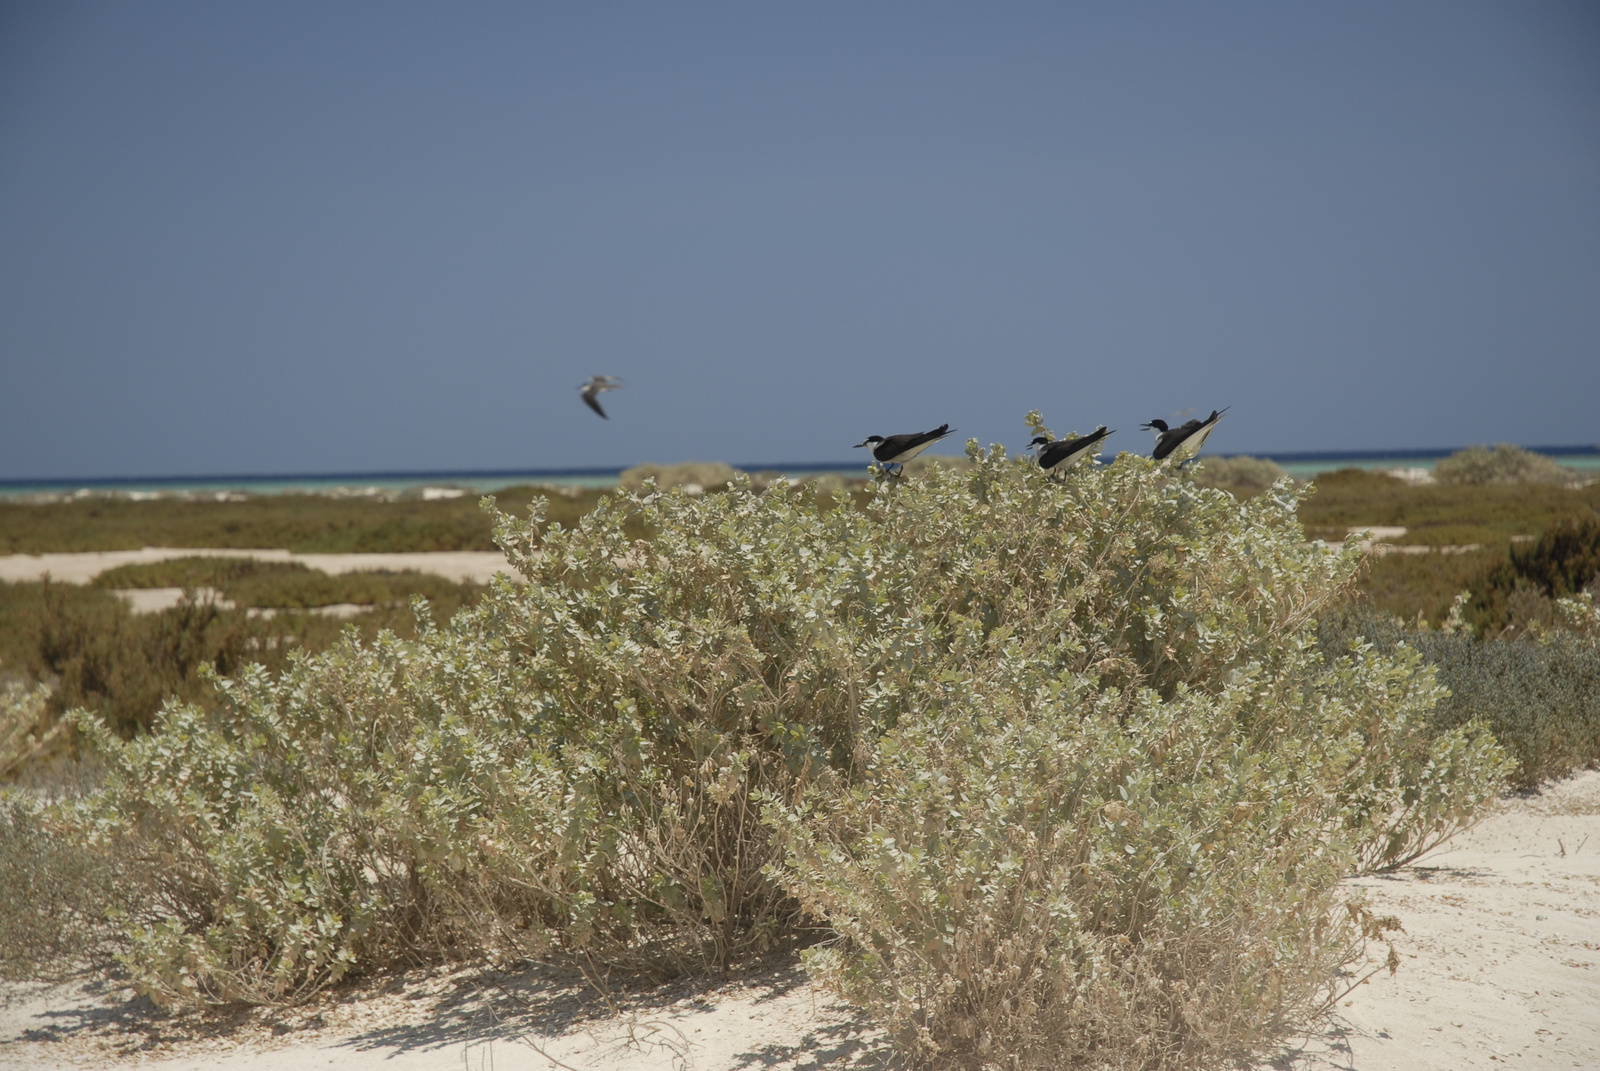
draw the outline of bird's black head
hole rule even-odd
[[[1034,438],[1030,445],[1035,446],[1046,445],[1053,441],[1050,436],[1044,435],[1039,435]]]
[[[875,435],[869,437],[863,442],[858,444],[853,448],[859,448],[873,446],[885,442],[884,437]]]
[[[1168,424],[1163,420],[1158,418],[1150,421],[1142,426],[1144,430],[1152,430],[1164,433],[1169,430]]]

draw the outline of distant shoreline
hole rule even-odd
[[[437,487],[462,488],[481,493],[527,484],[582,487],[614,486],[625,467],[572,468],[210,475],[69,477],[0,480],[0,499],[42,494],[120,492],[125,494],[226,491],[262,494],[372,489],[389,491]],[[1464,447],[1432,449],[1266,452],[1248,455],[1217,453],[1216,457],[1253,456],[1271,459],[1298,477],[1339,468],[1428,468]],[[796,477],[834,473],[865,473],[865,466],[857,461],[837,462],[795,462],[735,465],[746,472],[777,472]],[[1526,447],[1580,470],[1600,469],[1600,445],[1564,445]]]

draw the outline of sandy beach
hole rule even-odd
[[[895,1066],[882,1037],[863,1018],[808,982],[795,962],[785,961],[718,983],[685,983],[598,999],[576,979],[537,970],[508,976],[472,971],[418,973],[327,996],[305,1008],[248,1010],[229,1017],[165,1014],[130,995],[85,985],[8,987],[0,1018],[0,1067],[22,1069],[144,1067],[172,1071],[217,1067],[233,1071],[276,1071],[327,1066],[395,1071],[454,1068],[743,1071]],[[1418,863],[1395,873],[1354,880],[1380,912],[1396,914],[1405,928],[1396,941],[1402,964],[1393,976],[1379,968],[1388,949],[1376,945],[1367,965],[1351,965],[1349,982],[1378,971],[1346,995],[1320,1029],[1259,1066],[1260,1071],[1423,1071],[1451,1069],[1600,1068],[1600,771],[1585,771],[1534,794],[1507,797],[1488,819]]]
[[[497,573],[515,574],[500,551],[463,551],[384,553],[297,554],[283,549],[231,549],[146,547],[135,551],[120,551],[0,555],[0,582],[36,582],[47,576],[60,583],[87,584],[104,571],[128,564],[145,564],[183,557],[238,557],[280,562],[297,562],[309,568],[333,574],[361,571],[415,571],[437,575],[456,582],[487,583]]]

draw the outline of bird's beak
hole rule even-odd
[[[853,448],[860,448],[868,446],[871,440],[856,444]]]

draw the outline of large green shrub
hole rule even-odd
[[[1091,1037],[1091,1061],[1198,1064],[1238,1052],[1308,1013],[1357,935],[1332,883],[1353,868],[1396,864],[1471,818],[1498,783],[1503,761],[1492,741],[1471,725],[1436,734],[1424,723],[1437,689],[1415,659],[1316,655],[1313,623],[1348,592],[1359,554],[1304,544],[1286,488],[1243,503],[1132,456],[1052,482],[1033,463],[970,447],[970,465],[879,483],[863,508],[777,482],[764,493],[612,495],[572,530],[500,517],[499,538],[527,583],[498,582],[479,605],[411,640],[354,637],[275,676],[253,669],[228,684],[216,710],[169,704],[157,731],[129,742],[98,732],[110,772],[72,819],[106,858],[156,870],[157,891],[124,908],[123,959],[139,984],[160,1000],[289,1000],[355,970],[437,955],[570,955],[594,968],[702,969],[804,939],[819,925],[842,935],[814,965],[931,1062],[1058,1066]],[[946,969],[964,963],[980,980],[952,987]],[[949,940],[967,950],[952,960],[931,942]]]
[[[1218,1063],[1309,1014],[1361,930],[1362,916],[1341,917],[1335,879],[1351,870],[1404,863],[1462,825],[1498,787],[1507,767],[1498,746],[1476,726],[1436,733],[1426,718],[1439,693],[1415,657],[1398,662],[1360,652],[1328,664],[1312,650],[1311,621],[1339,601],[1356,563],[1352,556],[1301,545],[1289,492],[1248,502],[1157,476],[1132,459],[1069,483],[1057,496],[986,458],[972,484],[982,507],[949,510],[947,485],[903,489],[886,521],[923,548],[918,561],[959,563],[955,574],[980,590],[948,642],[949,671],[917,681],[913,717],[893,725],[855,785],[841,794],[828,786],[773,810],[784,835],[787,885],[842,938],[809,954],[810,965],[846,995],[879,1013],[903,1047],[931,1066],[1193,1066]]]

